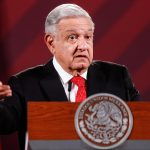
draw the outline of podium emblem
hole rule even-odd
[[[101,149],[111,149],[117,147],[126,141],[131,132],[133,124],[133,119],[132,114],[128,106],[123,100],[118,97],[114,95],[105,93],[100,93],[102,94],[96,94],[89,97],[79,105],[75,115],[75,127],[77,132],[79,136],[85,143],[94,148]]]

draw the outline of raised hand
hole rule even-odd
[[[12,91],[9,85],[4,85],[0,80],[0,100],[1,100],[7,97],[12,96]]]

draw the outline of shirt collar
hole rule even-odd
[[[69,82],[73,76],[65,71],[60,65],[56,59],[57,58],[53,57],[53,63],[54,67],[58,73],[63,83],[65,84]],[[83,77],[86,81],[87,77],[87,71],[85,72],[80,76]]]

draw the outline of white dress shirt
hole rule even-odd
[[[78,86],[72,83],[71,90],[69,93],[68,89],[69,81],[71,80],[73,76],[65,71],[60,65],[57,61],[55,57],[53,59],[53,63],[54,67],[58,73],[62,84],[63,86],[68,99],[69,100],[72,102],[75,102],[76,94],[77,94]],[[83,77],[85,79],[87,79],[87,71],[85,72],[80,76]]]

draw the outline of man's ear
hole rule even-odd
[[[54,42],[54,36],[53,36],[50,34],[45,34],[44,39],[44,40],[48,48],[53,55],[55,51]]]

